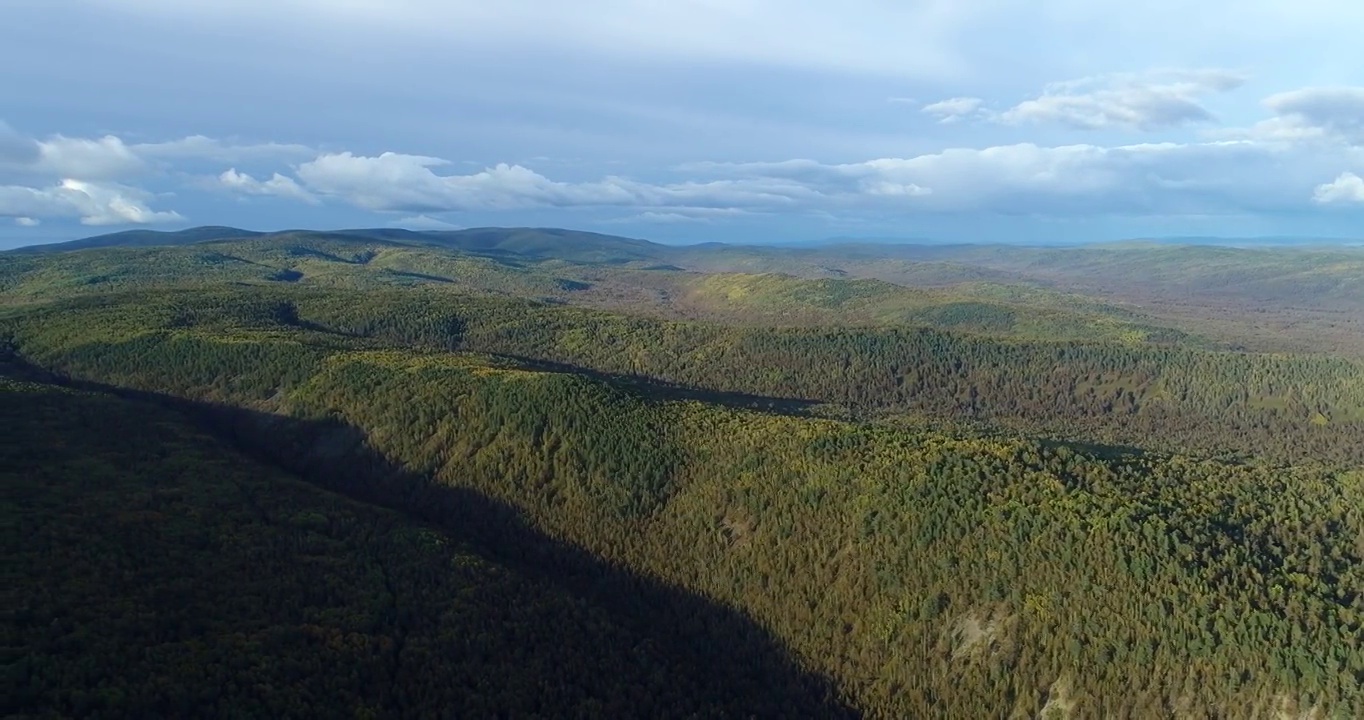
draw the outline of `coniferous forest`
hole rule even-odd
[[[15,717],[565,717],[1364,718],[1364,355],[1352,352],[1354,326],[1297,325],[1317,340],[1312,351],[1243,331],[1259,307],[1364,312],[1364,301],[1333,281],[1286,290],[1233,252],[1184,257],[1187,282],[1247,273],[1201,315],[1146,313],[1117,281],[1107,294],[1083,283],[990,285],[901,257],[902,277],[880,278],[854,253],[835,280],[801,271],[812,259],[795,251],[679,249],[599,236],[475,230],[403,241],[361,233],[105,241],[0,257],[0,466],[5,498],[5,696]],[[1130,252],[1084,258],[1088,272],[1129,272]],[[1323,279],[1346,262],[1332,254],[1319,260]]]

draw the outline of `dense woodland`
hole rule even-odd
[[[683,321],[430,287],[203,284],[23,297],[0,310],[0,350],[11,358],[1,412],[16,431],[3,439],[9,560],[15,693],[22,711],[36,716],[232,714],[386,716],[696,716],[1356,718],[1364,711],[1364,364],[1346,357],[1217,351],[1171,336],[1170,341],[1054,340],[948,328],[953,322],[850,326]],[[158,637],[156,653],[136,650],[138,637]],[[976,327],[995,310],[967,309]],[[622,252],[606,243],[583,253]]]
[[[769,328],[666,321],[517,300],[409,292],[371,292],[359,303],[352,292],[293,290],[234,292],[185,290],[72,300],[17,315],[10,331],[23,352],[91,373],[119,375],[142,368],[163,376],[148,386],[183,389],[217,383],[260,383],[260,392],[273,393],[277,379],[294,383],[327,348],[344,342],[486,353],[724,393],[735,393],[830,406],[864,418],[908,413],[1071,440],[1245,460],[1338,465],[1364,462],[1364,361],[1330,357],[1256,354],[1074,342],[1010,341],[922,328]],[[308,343],[245,343],[235,366],[220,367],[217,360],[192,358],[205,335],[184,332],[194,326],[310,339]],[[282,365],[275,375],[261,368],[262,362]]]
[[[672,602],[690,624],[666,625],[660,612],[613,606],[609,598],[577,587],[546,559],[563,559],[550,540],[526,527],[502,527],[496,547],[479,535],[441,528],[338,496],[243,455],[194,427],[184,415],[149,403],[0,377],[0,419],[8,430],[0,440],[0,466],[5,510],[6,702],[8,717],[538,717],[837,716],[849,712],[829,701],[829,688],[785,662],[779,646],[739,615],[678,591],[644,585],[637,592]],[[721,627],[731,642],[723,654],[693,641]],[[623,582],[620,572],[584,561],[603,582]],[[537,565],[515,555],[512,548],[548,556]]]

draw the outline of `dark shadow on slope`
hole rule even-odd
[[[787,415],[809,415],[812,408],[821,405],[821,401],[807,399],[775,397],[734,392],[713,390],[673,383],[638,375],[608,373],[582,366],[543,360],[517,355],[496,354],[493,356],[511,360],[529,369],[544,372],[571,374],[586,377],[627,391],[655,401],[696,401],[729,407]]]
[[[382,271],[384,275],[410,280],[448,284],[454,281],[447,277],[415,272],[386,269]]]
[[[445,486],[401,468],[371,448],[363,430],[343,423],[312,421],[57,377],[13,357],[0,357],[0,373],[108,393],[181,411],[246,455],[291,472],[318,486],[362,502],[395,510],[434,526],[483,555],[524,576],[554,584],[588,604],[603,609],[618,624],[653,644],[647,651],[665,659],[677,682],[707,700],[690,709],[678,708],[678,716],[690,715],[703,707],[720,707],[724,717],[792,718],[857,717],[859,713],[838,701],[836,689],[827,678],[802,670],[781,641],[744,614],[699,595],[610,564],[581,548],[548,536],[528,524],[516,507],[470,489]]]
[[[1073,452],[1084,455],[1109,460],[1114,460],[1145,456],[1148,451],[1143,448],[1128,445],[1106,444],[1069,440],[1044,438],[1037,440],[1041,445],[1049,449],[1067,448]]]

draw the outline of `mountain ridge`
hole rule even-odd
[[[533,238],[590,241],[603,248],[635,248],[639,250],[740,248],[798,252],[853,248],[861,251],[918,249],[932,254],[967,248],[1022,248],[1040,250],[1091,248],[1110,249],[1182,246],[1248,249],[1252,248],[1351,249],[1364,247],[1364,238],[1304,236],[1159,236],[1062,243],[982,241],[940,241],[918,236],[835,236],[812,240],[772,242],[730,242],[709,240],[691,243],[661,243],[645,239],[567,228],[542,226],[489,226],[450,230],[418,230],[396,227],[319,230],[300,228],[260,231],[227,226],[207,225],[175,230],[133,229],[57,242],[21,246],[0,252],[59,252],[108,247],[144,247],[192,244],[232,239],[284,236],[307,233],[405,241],[460,247],[498,245],[514,238],[524,243]]]

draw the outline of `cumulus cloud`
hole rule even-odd
[[[98,138],[74,138],[58,135],[39,141],[24,136],[6,125],[0,124],[0,170],[9,175],[19,175],[57,177],[74,177],[92,180],[110,180],[137,174],[145,168],[145,163],[120,139],[114,136]]]
[[[24,227],[35,227],[41,224],[41,221],[35,218],[21,216],[14,218],[15,224]]]
[[[138,189],[111,183],[97,183],[71,179],[67,179],[54,186],[43,188],[19,186],[0,186],[0,216],[34,219],[44,217],[76,217],[82,224],[95,226],[125,224],[147,224],[180,221],[183,217],[174,212],[152,210],[147,205],[149,194]]]
[[[173,211],[154,212],[145,205],[148,194],[137,189],[113,184],[105,185],[69,179],[60,184],[60,195],[77,209],[82,224],[91,225],[144,224],[180,221],[184,217]]]
[[[12,183],[0,190],[0,215],[13,218],[78,218],[86,224],[147,223],[181,220],[177,213],[152,209],[153,194],[110,179],[136,170],[149,182],[194,177],[205,185],[245,196],[275,197],[309,204],[336,203],[376,212],[403,214],[399,225],[445,229],[440,213],[566,208],[623,208],[638,222],[713,222],[747,214],[907,216],[917,213],[984,213],[1064,216],[1259,213],[1354,201],[1359,179],[1349,173],[1324,186],[1321,181],[1364,158],[1364,149],[1325,144],[1282,144],[1249,137],[1208,142],[1119,145],[1073,144],[1056,146],[1022,143],[979,148],[959,147],[923,154],[835,164],[807,159],[752,163],[698,162],[672,168],[664,181],[613,175],[588,180],[561,180],[520,164],[497,164],[472,172],[442,158],[389,152],[371,156],[347,152],[315,154],[291,169],[263,173],[230,167],[213,176],[176,171],[186,159],[245,157],[284,159],[304,148],[278,144],[243,145],[193,135],[177,142],[130,145],[112,137],[88,140],[58,137],[35,143],[28,166],[46,172],[79,171],[43,182]],[[1342,138],[1353,132],[1350,93],[1332,95],[1286,94],[1265,103],[1277,112]],[[972,98],[955,98],[938,109],[940,115],[981,112],[981,102]],[[17,142],[9,157],[24,156],[24,142]]]
[[[1242,75],[1225,69],[1155,71],[1138,74],[1112,74],[1050,84],[1039,97],[1025,101],[1001,113],[997,118],[1002,122],[1016,124],[1042,122],[1054,122],[1081,129],[1101,129],[1112,128],[1148,130],[1213,120],[1213,115],[1199,102],[1203,97],[1239,88],[1247,79]]]
[[[273,196],[297,200],[311,204],[318,204],[318,200],[293,179],[277,172],[268,180],[259,180],[248,174],[238,172],[234,167],[218,175],[218,182],[227,189],[241,194],[259,196]]]
[[[983,102],[980,98],[968,97],[957,97],[925,105],[921,110],[923,113],[935,116],[942,123],[949,123],[958,121],[977,113],[981,108]]]
[[[304,145],[275,143],[240,143],[195,135],[164,142],[130,144],[115,134],[94,138],[70,137],[58,134],[42,140],[26,137],[0,120],[0,169],[61,177],[74,177],[87,180],[112,180],[132,177],[159,168],[163,170],[186,161],[231,162],[301,158],[314,156],[317,151]]]
[[[79,217],[84,224],[103,225],[122,223],[140,224],[180,220],[177,213],[153,211],[146,206],[151,194],[127,184],[127,180],[166,180],[189,164],[210,162],[278,160],[316,155],[316,151],[301,145],[274,143],[242,143],[194,135],[172,141],[130,144],[113,134],[97,138],[70,137],[59,134],[40,140],[27,137],[0,120],[0,182],[11,182],[3,188],[5,204],[0,215],[19,216],[36,221],[42,217]],[[218,185],[244,195],[272,195],[310,203],[319,202],[293,179],[275,172],[269,179],[260,180],[232,168],[215,178]]]
[[[1364,179],[1352,172],[1343,172],[1332,182],[1319,185],[1315,190],[1313,196],[1314,203],[1325,204],[1364,203]]]
[[[145,163],[120,139],[111,135],[96,139],[70,138],[60,135],[39,143],[40,155],[34,169],[42,173],[65,177],[75,177],[90,180],[109,180],[137,174],[145,168]]]

